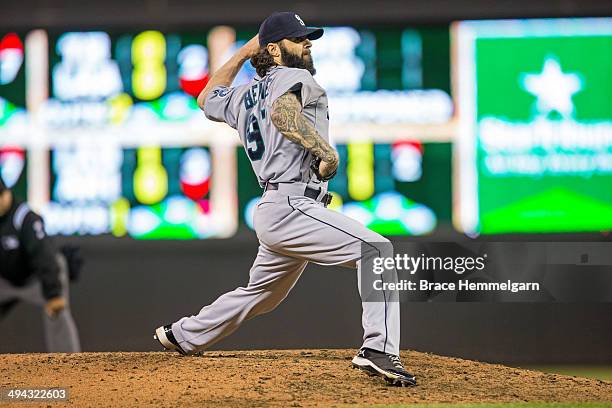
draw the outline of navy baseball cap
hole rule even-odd
[[[259,43],[261,47],[265,47],[269,43],[277,42],[285,38],[289,38],[306,37],[310,40],[315,40],[319,38],[323,35],[323,29],[315,27],[307,27],[299,15],[293,12],[275,12],[265,19],[261,25],[259,31]]]

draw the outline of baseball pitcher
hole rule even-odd
[[[260,245],[258,253],[250,272],[248,285],[222,295],[210,305],[203,307],[197,315],[181,318],[177,322],[156,329],[155,338],[167,349],[188,355],[205,349],[233,332],[246,320],[274,309],[288,294],[309,262],[325,265],[340,265],[360,269],[362,244],[374,242],[389,243],[386,239],[345,215],[326,208],[331,197],[327,192],[327,181],[335,175],[339,158],[328,137],[329,116],[326,92],[313,78],[315,71],[310,51],[313,41],[323,36],[323,29],[307,27],[299,16],[292,12],[278,12],[269,16],[260,26],[259,33],[244,46],[214,74],[198,98],[198,104],[209,119],[226,123],[237,131],[264,193],[254,213],[254,225]],[[363,346],[353,360],[353,366],[382,377],[390,383],[397,385],[416,385],[416,377],[405,370],[399,358],[400,311],[398,301],[390,302],[386,296],[382,302],[362,302]],[[230,87],[241,66],[249,57],[258,74],[249,84],[236,87]]]

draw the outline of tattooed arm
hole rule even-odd
[[[290,92],[287,92],[275,100],[272,106],[271,120],[280,132],[291,141],[300,145],[322,160],[319,168],[322,176],[326,176],[333,173],[336,169],[338,165],[339,159],[338,155],[334,148],[324,139],[320,136],[311,122],[302,115],[302,106],[296,95]]]

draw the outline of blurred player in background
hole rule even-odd
[[[6,186],[0,176],[0,317],[6,316],[10,309],[20,301],[31,303],[44,309],[43,318],[47,352],[77,352],[81,350],[77,329],[70,311],[68,302],[69,270],[65,256],[57,250],[45,232],[42,218],[28,208],[27,203],[17,200]]]

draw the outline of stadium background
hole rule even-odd
[[[155,133],[165,150],[141,149],[150,141],[149,134],[118,136],[106,157],[113,161],[113,152],[122,151],[123,164],[110,175],[120,174],[123,201],[113,203],[116,214],[148,200],[155,206],[155,197],[144,198],[130,182],[137,160],[162,159],[168,178],[168,191],[188,195],[187,191],[216,208],[205,184],[218,185],[219,203],[235,203],[235,214],[222,214],[221,234],[229,237],[187,241],[147,240],[111,236],[128,234],[128,224],[118,222],[102,236],[58,236],[57,241],[80,244],[87,263],[81,280],[71,288],[72,307],[85,351],[157,349],[150,335],[151,329],[180,315],[191,313],[223,292],[244,283],[258,243],[246,224],[245,209],[258,192],[243,153],[235,146],[218,146],[215,154],[236,164],[233,168],[210,167],[208,143],[189,156],[197,169],[209,168],[209,178],[200,179],[190,190],[178,182],[186,148],[201,136],[179,125]],[[453,98],[450,22],[466,19],[598,16],[610,15],[609,5],[599,1],[485,2],[386,2],[383,8],[372,2],[354,2],[352,7],[315,1],[295,4],[239,2],[220,4],[209,2],[108,2],[86,6],[79,2],[22,2],[5,6],[0,17],[1,37],[15,31],[27,51],[27,35],[37,29],[45,30],[49,47],[47,78],[51,97],[57,89],[50,70],[62,60],[55,46],[64,33],[74,31],[107,31],[115,61],[121,41],[128,42],[147,29],[162,32],[167,47],[177,38],[182,46],[201,43],[212,54],[209,33],[220,24],[234,26],[236,41],[247,39],[271,9],[294,9],[311,25],[351,27],[359,32],[363,44],[372,35],[377,48],[359,50],[365,73],[373,67],[369,84],[363,74],[358,90],[386,90],[440,89]],[[612,363],[612,311],[611,304],[582,302],[553,304],[412,303],[403,305],[402,347],[488,361],[515,363]],[[415,210],[422,217],[421,232],[440,241],[467,239],[457,229],[453,196],[458,190],[453,180],[458,170],[453,162],[454,133],[435,113],[429,112],[438,123],[423,129],[423,123],[380,125],[376,131],[381,143],[345,145],[355,128],[337,129],[341,154],[356,155],[355,163],[374,156],[376,165],[358,167],[354,175],[347,168],[336,187],[347,200],[397,189],[414,201],[400,205],[404,210]],[[223,349],[357,347],[360,335],[360,313],[353,272],[325,269],[312,265],[289,297],[275,312],[248,323],[243,329],[217,346]],[[18,149],[21,132],[4,132],[0,140],[6,156],[24,164],[14,191],[43,206],[44,198],[32,184],[48,185],[48,195],[61,205],[71,206],[76,199],[71,188],[53,197],[61,172],[59,149]],[[0,346],[0,352],[42,351],[42,334],[38,311],[22,305],[1,323],[6,337]],[[495,235],[500,238],[522,240],[609,241],[609,235],[601,233],[606,227],[573,227],[572,234],[542,229],[538,234]],[[58,123],[57,106],[50,106],[47,126],[60,141],[106,136],[101,125],[75,131],[74,122]],[[25,69],[28,59],[12,79],[0,87],[0,95],[22,109],[27,106]],[[64,163],[93,160],[90,147],[80,154],[70,147],[65,148]],[[349,178],[361,176],[370,181],[370,191],[349,191]],[[398,148],[409,165],[394,174],[393,150]],[[48,224],[70,230],[60,211]],[[125,75],[119,62],[123,86],[129,90],[134,77]],[[391,233],[409,233],[407,226],[390,225]],[[146,94],[131,95],[133,102],[151,101]],[[162,229],[159,233],[189,235],[186,228],[178,233]],[[125,106],[126,98],[114,100],[116,108]],[[187,143],[173,141],[177,134],[189,139]],[[222,44],[228,31],[216,31]],[[165,117],[163,103],[152,104]],[[610,191],[605,179],[596,188]],[[409,65],[415,55],[420,57],[421,64]],[[3,112],[5,121],[18,108]],[[394,236],[393,240],[410,240],[410,236]],[[183,89],[175,76],[175,89]],[[95,145],[104,152],[105,142]],[[236,221],[235,230],[226,224]],[[610,89],[609,78],[603,89]],[[210,132],[202,137],[210,141]]]

